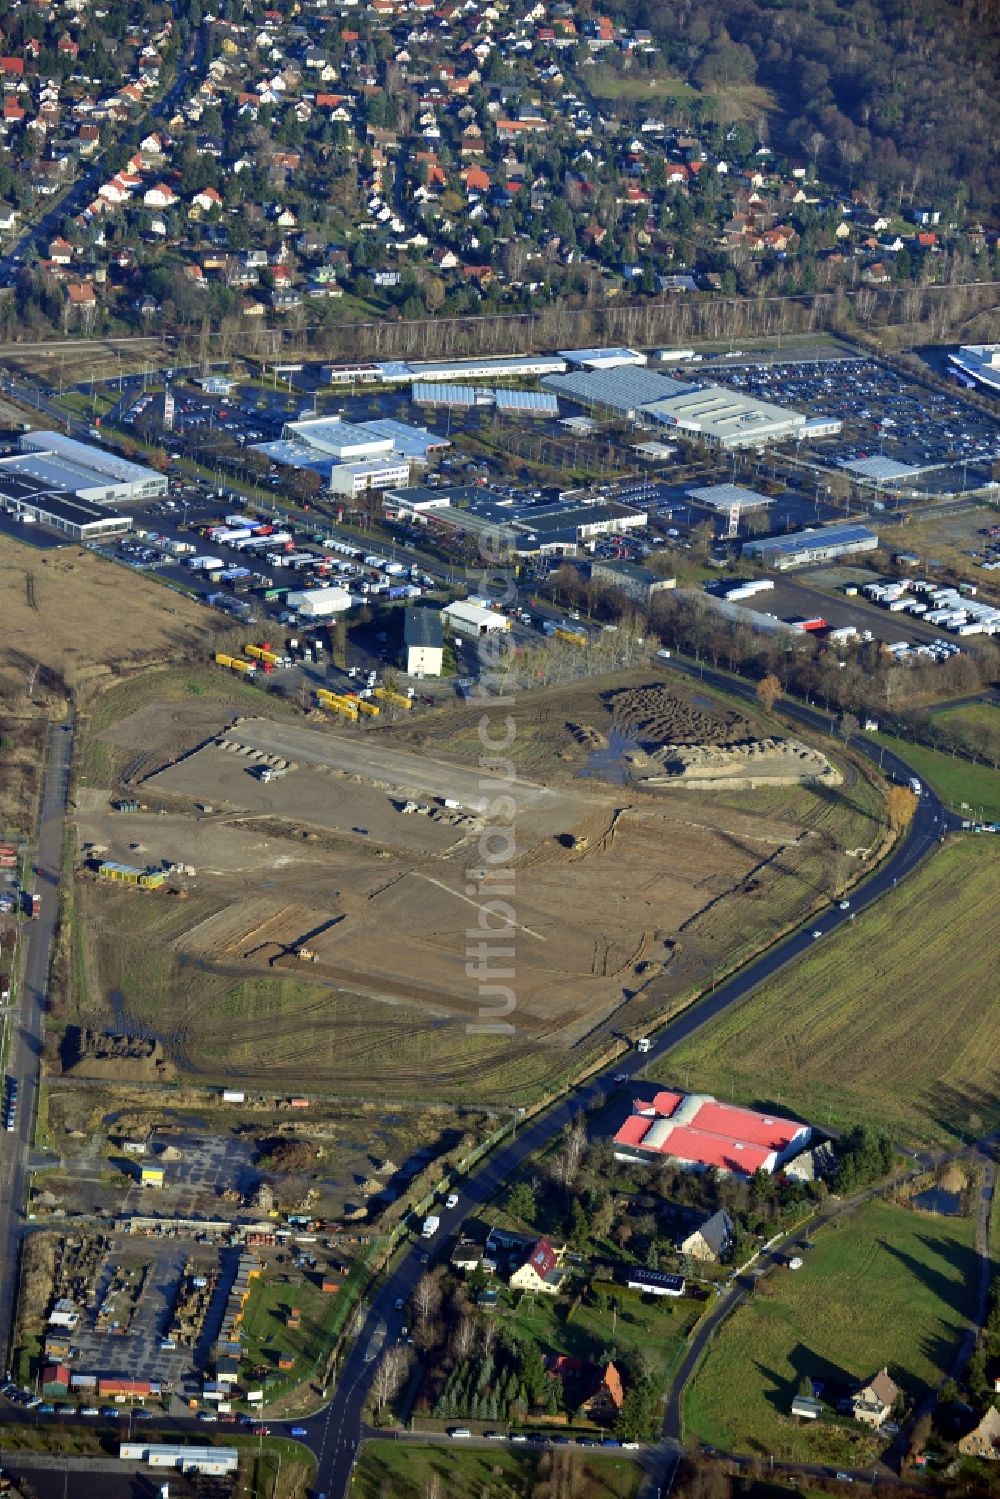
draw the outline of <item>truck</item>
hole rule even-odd
[[[41,912],[41,896],[36,893],[25,893],[25,903],[27,912],[31,919],[35,920],[39,919]]]
[[[640,1053],[648,1053],[651,1049],[652,1043],[649,1037],[641,1037],[636,1041],[635,1046],[636,1051]]]
[[[920,780],[914,776],[909,778],[908,784],[911,792],[918,797],[922,795],[922,785]]]
[[[439,1229],[440,1223],[440,1217],[437,1215],[430,1215],[424,1220],[421,1231],[421,1237],[425,1239],[429,1239],[433,1237]]]

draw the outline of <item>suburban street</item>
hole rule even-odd
[[[94,197],[106,175],[102,151],[93,163],[79,176],[66,193],[62,196],[38,218],[25,227],[0,260],[0,285],[7,285],[22,265],[32,244],[42,251],[50,238],[58,234],[65,219],[80,213]],[[183,56],[178,59],[176,80],[169,90],[146,111],[130,123],[128,136],[144,131],[158,120],[168,117],[191,82],[190,74],[203,66],[206,50],[205,30],[200,28],[193,32]]]

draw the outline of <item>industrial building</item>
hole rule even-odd
[[[444,639],[441,613],[434,608],[406,609],[404,616],[404,669],[407,675],[415,678],[440,677],[443,670],[443,651]]]
[[[166,876],[163,871],[129,866],[112,861],[103,861],[98,868],[98,873],[101,878],[145,889],[159,889],[165,882]]]
[[[412,384],[411,397],[415,404],[468,409],[479,406],[492,407],[503,413],[548,417],[558,416],[558,404],[555,396],[547,392],[501,388],[494,389],[443,382],[420,381]]]
[[[393,490],[385,495],[384,505],[387,512],[393,511],[397,515],[426,521],[430,512],[434,512],[449,508],[451,503],[450,494],[444,490],[431,489],[421,486],[415,486],[400,490]]]
[[[565,350],[557,351],[562,359],[574,368],[591,371],[608,370],[620,367],[645,365],[648,361],[648,356],[629,348],[617,347]]]
[[[510,630],[510,621],[506,616],[474,600],[471,599],[450,604],[441,611],[445,623],[457,633],[468,636],[479,637],[487,634],[502,633]]]
[[[352,597],[346,590],[336,587],[289,591],[285,596],[284,602],[288,610],[298,613],[300,617],[306,620],[323,618],[346,611],[352,607]]]
[[[453,381],[460,382],[479,379],[530,378],[561,372],[566,368],[565,361],[560,357],[530,355],[443,362],[411,362],[381,366],[386,379],[394,383],[404,383],[410,381]]]
[[[979,345],[961,346],[958,352],[948,355],[949,361],[962,383],[978,385],[993,395],[1000,394],[1000,343]]]
[[[239,1453],[237,1449],[215,1446],[204,1446],[145,1442],[137,1441],[122,1441],[119,1445],[119,1459],[128,1461],[145,1463],[152,1467],[176,1470],[186,1473],[214,1476],[228,1476],[236,1473],[239,1465]]]
[[[59,533],[76,542],[94,542],[125,535],[132,527],[132,516],[115,513],[61,491],[51,489],[39,480],[7,471],[0,459],[0,508],[26,524],[37,523],[45,528]]]
[[[647,607],[656,594],[674,589],[676,585],[676,578],[664,577],[639,564],[618,560],[594,561],[591,567],[591,577],[593,581],[615,589]]]
[[[405,423],[392,418],[376,418],[356,424],[359,429],[371,433],[373,437],[390,439],[394,453],[400,458],[415,463],[426,463],[433,454],[446,450],[451,446],[450,440],[441,435],[430,431],[425,427]]]
[[[778,571],[828,561],[836,558],[877,550],[879,543],[878,536],[863,525],[841,524],[825,527],[808,529],[789,535],[753,539],[742,546],[742,554]]]
[[[316,417],[286,423],[282,431],[282,439],[302,444],[317,454],[331,457],[345,463],[366,459],[388,457],[394,450],[393,439],[372,432],[361,426],[347,422],[335,417]]]
[[[647,416],[687,433],[709,445],[729,450],[746,447],[757,447],[794,438],[800,434],[806,419],[804,414],[719,386],[708,386],[649,403],[644,408]]]
[[[559,504],[531,506],[513,514],[510,520],[520,534],[517,541],[518,551],[525,552],[565,554],[575,550],[577,546],[601,535],[616,534],[646,527],[649,513],[613,502],[592,504],[568,505]]]
[[[645,406],[696,390],[696,386],[675,380],[669,376],[634,365],[627,365],[605,370],[581,370],[565,375],[553,375],[541,380],[545,389],[608,417],[616,416],[635,421],[641,420]]]
[[[384,490],[400,485],[407,485],[410,477],[410,466],[409,461],[392,457],[385,459],[375,459],[336,465],[330,470],[329,487],[331,493],[350,498],[371,490]]]
[[[735,484],[724,483],[688,489],[686,492],[691,499],[713,511],[726,514],[728,518],[727,536],[734,538],[737,534],[740,517],[745,511],[752,513],[766,508],[773,503],[768,496]]]
[[[651,1101],[635,1100],[632,1112],[614,1137],[615,1157],[626,1162],[652,1163],[667,1157],[685,1170],[699,1171],[716,1170],[723,1174],[750,1177],[758,1170],[773,1174],[788,1160],[807,1147],[813,1134],[809,1125],[720,1102],[708,1094],[690,1094],[663,1089]]]
[[[19,440],[20,453],[0,458],[0,470],[16,473],[39,481],[52,491],[61,491],[92,504],[123,505],[158,497],[167,494],[168,484],[166,476],[151,469],[53,431],[23,433]]]

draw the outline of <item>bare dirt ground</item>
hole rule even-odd
[[[113,670],[172,655],[181,661],[207,646],[216,629],[211,612],[125,568],[110,567],[106,561],[74,546],[43,552],[5,536],[0,536],[0,591],[4,597],[5,657],[0,683],[5,702],[22,707],[29,677],[36,697],[46,689],[45,672],[77,689],[93,684]]]
[[[411,725],[365,732],[229,715],[205,701],[143,705],[100,732],[118,762],[145,753],[132,788],[149,813],[113,814],[100,787],[87,791],[79,809],[79,838],[128,863],[193,865],[196,876],[171,881],[188,899],[83,884],[80,890],[91,1025],[105,1003],[158,1039],[182,1072],[215,1076],[307,1078],[325,1086],[376,1086],[379,1076],[413,1088],[419,1078],[446,1088],[477,1071],[482,1087],[498,1043],[469,1032],[482,1015],[479,983],[469,971],[470,949],[488,929],[513,950],[516,996],[513,1036],[504,1042],[504,1076],[586,1041],[593,1031],[647,1018],[757,936],[806,911],[836,863],[838,846],[866,846],[875,840],[877,796],[852,777],[843,792],[786,788],[745,796],[658,791],[586,773],[621,721],[639,732],[700,733],[725,743],[762,727],[699,693],[675,699],[646,674],[529,695],[512,710],[519,775],[513,787],[476,766],[482,707],[432,711]],[[500,871],[513,914],[491,915],[482,875],[483,803],[510,792],[514,848]],[[291,762],[286,776],[264,784],[247,772],[265,754]],[[230,748],[195,746],[215,731]],[[145,774],[163,760],[163,741],[177,762]],[[426,810],[404,814],[408,799]]]

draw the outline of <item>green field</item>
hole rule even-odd
[[[997,1003],[995,946],[990,939],[1000,879],[1000,848],[991,837],[962,836],[935,853],[898,888],[833,937],[820,942],[790,968],[650,1069],[658,1080],[801,1114],[819,1123],[847,1127],[863,1120],[880,1124],[914,1142],[940,1142],[968,1132],[977,1135],[1000,1123],[1000,1100],[996,1088],[996,1057],[1000,1044],[1000,1007]]]
[[[703,1303],[684,1298],[676,1302],[668,1298],[648,1299],[610,1285],[606,1289],[619,1303],[617,1319],[611,1310],[600,1310],[591,1297],[568,1317],[570,1303],[545,1297],[524,1297],[513,1318],[514,1323],[531,1335],[546,1352],[568,1354],[597,1364],[606,1353],[640,1351],[662,1375],[664,1384],[672,1366],[678,1359],[690,1330],[701,1314]]]
[[[959,811],[960,803],[965,802],[987,821],[1000,820],[1000,772],[982,764],[976,765],[947,753],[885,735],[872,735],[876,741],[901,754],[917,775],[929,785],[952,810]]]
[[[289,1277],[289,1282],[267,1278],[258,1279],[253,1284],[243,1324],[245,1359],[249,1366],[268,1366],[273,1372],[275,1382],[266,1384],[266,1399],[271,1402],[291,1390],[313,1375],[318,1364],[328,1351],[341,1316],[340,1294],[323,1293],[318,1286],[296,1274]],[[300,1327],[290,1329],[286,1324],[286,1315],[293,1306],[300,1311]],[[277,1366],[279,1355],[287,1355],[295,1359],[294,1369],[279,1373]]]
[[[946,1375],[974,1304],[977,1276],[972,1219],[934,1217],[876,1202],[821,1233],[801,1272],[775,1271],[721,1328],[685,1396],[685,1433],[730,1451],[769,1454],[785,1459],[861,1465],[878,1449],[875,1438],[864,1428],[829,1411],[815,1423],[794,1422],[787,1412],[804,1376],[824,1384],[822,1399],[835,1399],[886,1365],[910,1403],[940,1382]]]
[[[626,1460],[563,1450],[541,1454],[500,1449],[460,1447],[457,1443],[437,1446],[375,1441],[364,1443],[355,1472],[352,1493],[355,1499],[427,1499],[434,1493],[442,1499],[524,1499],[533,1492],[535,1483],[547,1477],[561,1485],[550,1492],[571,1495],[576,1499],[633,1499],[643,1473],[639,1465]]]
[[[954,725],[964,730],[973,729],[987,730],[993,733],[1000,733],[1000,708],[990,703],[977,703],[955,708],[946,708],[934,713],[934,722],[942,722]]]

